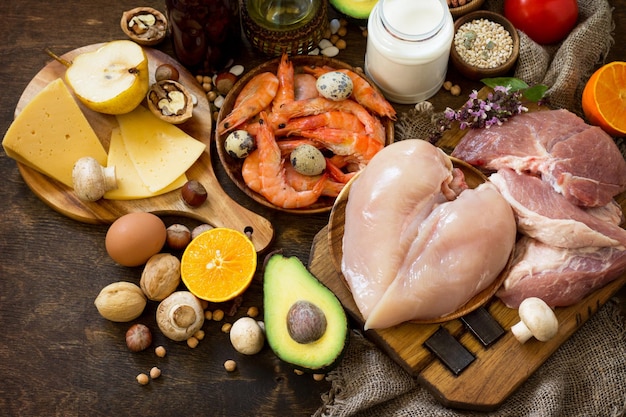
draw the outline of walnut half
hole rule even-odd
[[[192,117],[193,109],[194,105],[192,96],[186,88],[181,84],[172,80],[162,80],[151,85],[147,95],[147,99],[148,107],[156,116],[165,121],[174,124],[179,124],[184,122]]]
[[[139,44],[147,46],[152,46],[161,42],[167,36],[167,21],[165,16],[159,11],[150,7],[138,7],[123,13],[120,24],[121,28],[128,37]]]

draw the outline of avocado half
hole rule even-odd
[[[361,21],[365,21],[369,18],[370,13],[378,0],[329,0],[330,4],[338,11],[343,14],[354,19]]]
[[[269,256],[265,264],[263,289],[265,330],[268,344],[278,358],[300,370],[315,373],[324,373],[337,365],[345,349],[348,339],[348,324],[345,312],[337,297],[312,274],[308,270],[297,257],[286,257],[281,254],[276,253]],[[307,305],[313,307],[302,314],[294,314],[294,306]],[[320,331],[319,320],[310,320],[310,311],[316,311],[316,317],[325,323],[324,329]],[[302,333],[308,334],[313,337],[302,337]]]

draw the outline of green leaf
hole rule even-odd
[[[523,91],[523,97],[532,102],[537,102],[543,98],[548,88],[546,85],[538,84]]]
[[[524,81],[514,77],[497,77],[495,78],[489,78],[481,79],[482,83],[491,88],[495,88],[497,86],[501,86],[507,88],[509,88],[512,92],[529,88],[529,86]]]

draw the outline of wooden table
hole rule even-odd
[[[137,354],[130,353],[125,346],[124,334],[129,325],[112,323],[100,317],[92,303],[103,285],[119,280],[138,281],[141,269],[120,267],[109,258],[103,247],[107,225],[84,224],[65,217],[50,208],[32,193],[22,179],[13,160],[0,151],[2,219],[0,223],[0,321],[4,335],[0,339],[0,407],[3,415],[45,416],[126,415],[154,416],[179,415],[221,415],[236,416],[309,415],[321,405],[320,395],[328,390],[329,382],[317,382],[309,375],[297,376],[290,367],[280,362],[267,347],[255,357],[244,357],[234,352],[218,321],[205,324],[207,336],[196,349],[164,339],[154,324],[155,304],[151,304],[140,320],[154,327],[155,345],[165,345],[169,354],[162,359],[156,357],[151,349]],[[50,2],[41,0],[9,0],[2,3],[0,33],[0,83],[5,101],[0,110],[0,132],[4,133],[13,119],[14,109],[23,90],[32,78],[50,59],[42,52],[45,47],[63,53],[85,45],[123,38],[119,23],[122,12],[135,6],[121,0],[107,0]],[[212,152],[216,172],[223,187],[236,201],[270,220],[275,228],[274,248],[307,261],[313,237],[328,221],[328,214],[301,216],[272,211],[255,203],[237,189],[222,170],[216,152]],[[616,26],[615,43],[608,60],[624,59],[626,52],[626,1],[612,1]],[[358,27],[350,26],[347,49],[337,57],[355,66],[362,66],[365,42]],[[243,315],[247,306],[262,307],[261,285],[257,279],[248,292],[238,315]],[[461,106],[465,99],[441,92],[431,100],[437,109]],[[163,376],[144,387],[136,383],[135,376],[153,366],[160,366]],[[238,61],[250,68],[268,59],[246,47]],[[449,78],[467,93],[481,84],[467,82],[451,68]],[[238,362],[238,371],[228,374],[223,367],[224,360],[231,358]],[[166,224],[181,222],[195,226],[191,219],[163,217]],[[164,1],[144,1],[142,5],[164,10]],[[171,54],[171,45],[167,41],[157,48]],[[409,106],[397,106],[398,111],[408,110]],[[620,294],[623,303],[626,293],[623,289]]]

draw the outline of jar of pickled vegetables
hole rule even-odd
[[[172,39],[174,52],[179,62],[192,72],[200,74],[210,74],[221,70],[231,64],[242,46],[240,18],[239,11],[239,2],[231,0],[166,0],[166,12]]]
[[[453,19],[445,0],[379,0],[373,9],[368,20],[368,36],[365,60],[365,72],[377,85],[388,100],[401,104],[415,103],[428,99],[440,89],[446,77],[449,54],[454,34]]]

